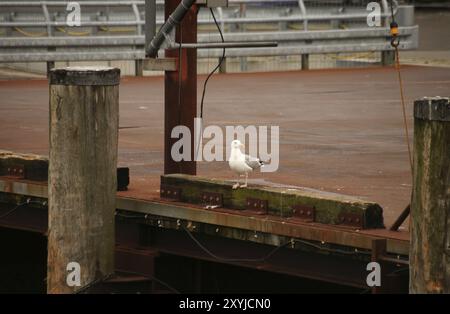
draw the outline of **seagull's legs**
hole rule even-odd
[[[247,187],[248,175],[247,171],[245,174],[245,184],[240,186],[241,187]]]
[[[237,180],[236,185],[235,183],[232,187],[232,189],[236,189],[239,188],[240,184],[239,183],[239,173],[237,176]]]

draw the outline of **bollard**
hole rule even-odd
[[[450,293],[450,103],[449,98],[436,97],[416,101],[414,105],[414,167],[413,190],[411,209],[410,279],[409,293]]]
[[[141,78],[144,74],[143,72],[144,70],[144,60],[140,59],[139,60],[135,60],[135,76],[141,76]]]
[[[381,51],[381,65],[384,66],[391,66],[395,64],[395,51],[393,50],[388,50],[384,51]]]
[[[309,70],[309,54],[302,54],[301,57],[301,69],[304,70]]]
[[[73,293],[107,277],[114,272],[114,249],[115,241],[114,226],[117,180],[116,174],[118,137],[118,109],[120,69],[104,67],[69,67],[50,70],[50,143],[48,181],[49,216],[47,286],[47,293]]]

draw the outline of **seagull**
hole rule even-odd
[[[229,161],[229,165],[232,170],[238,174],[238,178],[236,184],[231,188],[236,189],[240,187],[247,187],[248,173],[263,166],[265,164],[259,158],[253,157],[242,153],[240,149],[245,147],[239,140],[233,140],[231,143],[231,152]],[[239,176],[245,173],[245,184],[240,186],[239,182]]]

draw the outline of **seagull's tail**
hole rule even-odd
[[[266,161],[258,160],[258,161],[260,165],[261,168],[265,166],[265,165],[269,163],[270,159],[268,161],[264,160]]]

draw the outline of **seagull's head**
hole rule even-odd
[[[237,149],[244,148],[244,145],[238,140],[233,140],[231,143],[232,150],[233,149]]]

